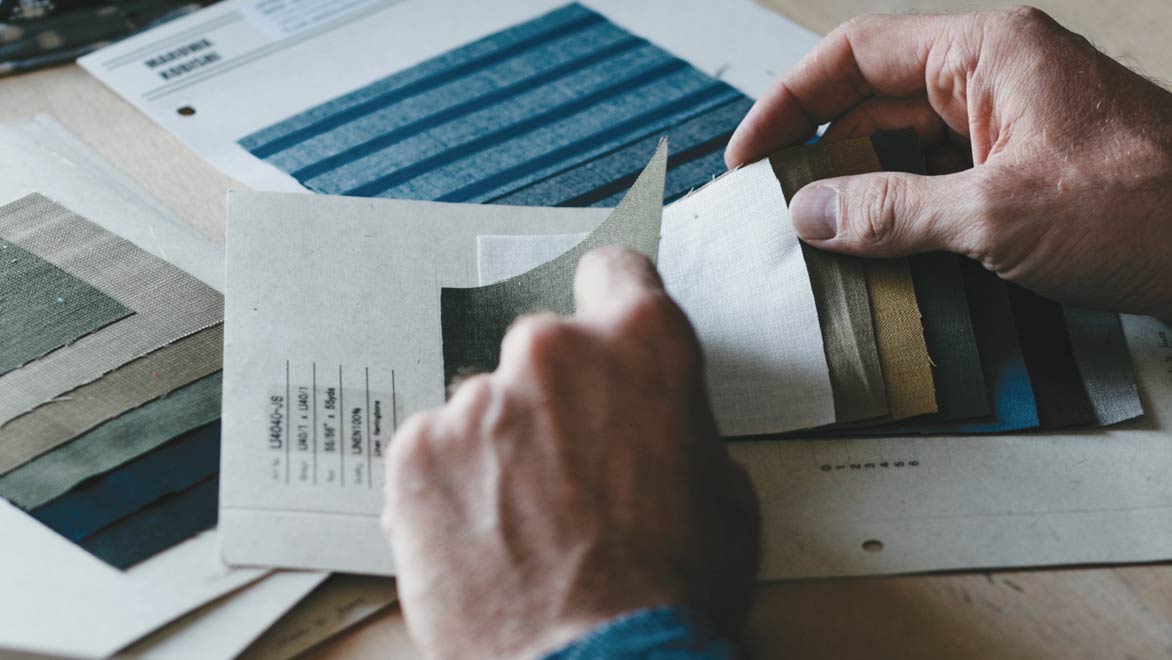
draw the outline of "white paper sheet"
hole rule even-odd
[[[238,591],[188,614],[123,650],[121,655],[148,660],[232,660],[242,654],[254,641],[325,580],[329,576],[323,573],[286,571],[274,573]]]
[[[343,5],[350,7],[314,27],[287,34],[272,27],[273,19],[257,19],[257,7],[267,0],[226,0],[214,6],[126,40],[79,60],[84,68],[219,169],[257,190],[300,191],[300,183],[237,146],[238,139],[314,106],[456,47],[567,4],[566,0],[416,0],[399,4],[394,0],[355,1],[313,0],[285,4]],[[817,42],[817,36],[750,0],[638,0],[585,0],[581,3],[756,98]],[[177,63],[192,63],[191,70],[165,79],[161,74]],[[184,53],[162,64],[152,61]],[[215,61],[206,62],[208,53],[215,53]]]
[[[762,161],[719,179],[665,209],[657,266],[668,291],[689,317],[705,351],[707,388],[720,431],[729,437],[783,432],[817,427],[834,422],[834,403],[816,307],[799,241],[788,220],[785,200],[769,162]],[[519,274],[560,255],[584,235],[558,234],[546,236],[481,236],[477,238],[479,275],[482,285]]]
[[[198,622],[187,623],[185,636],[169,641],[167,658],[178,651],[196,653],[182,639],[215,639],[219,647],[201,646],[209,654],[238,642],[240,650],[272,623],[264,618],[266,612],[277,616],[299,600],[298,583],[324,579],[324,574],[309,576],[277,574],[235,594],[229,594],[268,575],[268,571],[232,569],[219,560],[217,533],[212,530],[166,551],[123,573],[110,567],[0,499],[0,650],[18,649],[79,657],[104,657],[209,601],[239,607],[237,597],[248,602],[253,618],[227,616],[216,607],[205,608]],[[223,252],[186,225],[132,181],[50,118],[44,116],[0,128],[0,204],[36,191],[47,193],[156,255],[168,259],[222,291]]]
[[[223,458],[220,522],[225,560],[235,564],[335,570],[354,573],[393,574],[393,565],[377,520],[382,504],[381,448],[409,413],[443,404],[444,392],[439,311],[440,286],[477,286],[476,235],[488,233],[544,233],[591,230],[610,214],[607,209],[546,209],[236,192],[229,195]]]
[[[128,240],[144,250],[173,264],[219,291],[223,292],[223,253],[220,248],[200,235],[157,201],[148,201],[151,197],[125,176],[112,174],[110,165],[94,166],[102,159],[75,139],[61,136],[64,129],[51,120],[44,118],[11,127],[0,125],[0,205],[38,192],[60,203],[106,229]]]
[[[0,547],[0,648],[83,657],[106,657],[144,635],[199,606],[265,576],[265,571],[227,568],[218,558],[216,532],[207,532],[123,572],[109,566],[8,503],[0,499],[0,528],[3,532]]]
[[[381,504],[380,481],[364,492],[284,483],[280,472],[268,472],[286,458],[268,447],[267,403],[273,383],[283,383],[287,358],[299,369],[315,361],[329,372],[340,364],[371,368],[372,384],[385,389],[392,368],[398,376],[397,419],[443,400],[438,304],[439,287],[477,284],[476,236],[584,232],[605,218],[606,211],[454,206],[411,202],[247,193],[232,196],[229,207],[228,371],[226,375],[226,483],[221,518],[227,559],[234,562],[388,574],[394,571],[376,521]],[[1172,555],[1172,383],[1172,328],[1148,318],[1124,317],[1136,375],[1148,415],[1144,420],[1107,429],[997,436],[793,440],[729,443],[735,458],[746,466],[758,491],[764,518],[765,553],[761,576],[768,579],[877,574],[947,569],[1162,560]],[[312,458],[292,454],[294,467]]]

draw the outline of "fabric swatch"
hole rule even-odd
[[[906,259],[867,259],[862,262],[868,290],[876,335],[876,343],[887,389],[887,400],[890,420],[895,421],[936,412],[938,408],[932,371],[909,264]]]
[[[741,437],[774,431],[807,428],[835,421],[835,403],[817,319],[817,308],[798,240],[785,215],[785,200],[769,165],[761,162],[731,173],[665,209],[658,267],[668,292],[690,318],[706,356],[706,382],[718,426],[725,437]],[[534,267],[579,241],[581,236],[552,234],[524,236],[483,236],[478,238],[479,269],[482,285],[511,277]]]
[[[194,381],[219,371],[222,367],[223,327],[217,324],[131,362],[105,375],[93,382],[66,393],[0,426],[0,476],[88,431],[98,425]]]
[[[835,422],[835,403],[814,294],[799,241],[790,221],[782,189],[768,161],[760,161],[730,173],[666,208],[660,250],[660,269],[668,291],[691,320],[704,351],[706,383],[719,430],[726,437],[739,437],[823,426]]]
[[[973,328],[992,412],[983,419],[946,422],[910,422],[877,429],[876,433],[896,435],[961,433],[966,434],[984,434],[1026,430],[1038,427],[1039,421],[1033,389],[1023,356],[1006,283],[977,263],[969,260],[961,260],[961,270]]]
[[[1073,351],[1062,306],[1017,285],[1008,284],[1009,296],[1017,325],[1019,339],[1034,391],[1040,425],[1044,429],[1052,429],[1094,425],[1096,421],[1095,410],[1088,396]]]
[[[177,390],[168,395],[107,422],[66,444],[0,477],[0,497],[26,510],[36,508],[65,493],[87,479],[115,468],[193,429],[210,423],[220,417],[222,374],[216,373]]]
[[[1103,427],[1141,416],[1144,412],[1132,371],[1126,342],[1118,314],[1065,306],[1063,311],[1074,356],[1087,393],[1090,399],[1097,423]]]
[[[567,252],[587,238],[588,234],[550,234],[517,236],[499,235],[477,236],[478,282],[481,286],[492,284],[514,277],[556,258]]]
[[[935,253],[913,256],[909,261],[922,318],[923,332],[931,363],[938,410],[927,421],[941,421],[974,419],[988,416],[992,411],[960,267],[960,258],[952,254]]]
[[[959,420],[987,416],[991,411],[965,293],[958,257],[945,254],[924,254],[910,257],[909,261],[924,330],[925,340],[931,360],[938,408],[931,420]],[[901,172],[926,175],[927,169],[915,129],[879,132],[870,138],[884,171]]]
[[[108,472],[89,479],[66,493],[32,510],[31,515],[64,537],[76,543],[148,506],[166,495],[182,491],[217,474],[220,460],[220,423],[213,423],[186,433]]]
[[[16,369],[103,327],[131,315],[132,311],[104,293],[46,261],[10,243],[0,240],[0,375]]]
[[[547,206],[615,206],[653,154],[659,138],[666,133],[674,147],[664,193],[673,200],[724,171],[723,148],[751,103],[742,93],[578,4],[572,4],[447,52],[243,138],[240,146],[319,193],[476,203],[490,202]]]
[[[802,243],[802,248],[818,308],[818,313],[834,394],[837,423],[859,422],[889,414],[886,389],[876,343],[866,279],[859,258],[829,253]],[[815,180],[880,171],[881,165],[869,139],[863,138],[835,143],[797,146],[774,153],[769,158],[784,193],[787,204],[802,187]]]
[[[120,522],[104,529],[82,541],[81,547],[108,564],[121,569],[126,569],[215,526],[218,518],[218,476],[214,476],[188,489],[166,497]]]
[[[0,238],[40,257],[102,291],[136,313],[0,377],[0,425],[57,396],[91,382],[126,363],[223,320],[223,296],[195,278],[44,197],[34,194],[0,208]]]
[[[491,372],[497,366],[501,342],[509,326],[521,315],[538,310],[546,310],[565,315],[574,313],[573,282],[580,258],[595,248],[612,245],[620,245],[641,252],[655,262],[659,249],[659,238],[662,215],[663,184],[667,158],[667,145],[664,141],[628,194],[607,220],[578,245],[558,258],[519,276],[488,286],[472,288],[443,288],[441,292],[441,320],[445,381],[450,384],[459,373]]]

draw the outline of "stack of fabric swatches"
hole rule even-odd
[[[451,51],[243,138],[239,144],[316,192],[342,195],[542,206],[616,206],[665,135],[672,146],[665,182],[666,202],[703,205],[704,186],[724,171],[723,150],[752,99],[581,5],[571,5]],[[1143,414],[1118,316],[1064,307],[1001,280],[975,264],[950,255],[934,254],[903,259],[865,260],[828,254],[802,245],[802,258],[822,337],[787,347],[799,356],[816,350],[824,355],[828,384],[824,395],[790,391],[790,401],[821,398],[822,411],[764,425],[722,420],[721,410],[738,404],[719,400],[723,389],[713,390],[718,420],[728,436],[747,437],[814,427],[824,434],[986,433],[1114,424]],[[923,164],[913,135],[896,133],[842,143],[808,145],[777,153],[769,160],[787,202],[805,183],[822,178],[884,170],[922,172]],[[559,253],[584,237],[547,238],[480,242],[480,261],[496,259],[493,248]],[[745,369],[739,376],[742,391],[752,378]],[[778,408],[798,405],[776,396]],[[795,369],[808,362],[796,356]]]
[[[220,433],[223,297],[204,283],[46,197],[35,194],[0,207],[0,496],[106,563],[124,570],[216,525]]]

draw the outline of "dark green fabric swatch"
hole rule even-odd
[[[657,259],[668,145],[665,140],[627,195],[607,220],[578,245],[563,255],[528,272],[495,284],[472,288],[442,288],[441,293],[441,320],[445,381],[450,385],[459,374],[494,371],[498,363],[501,342],[510,325],[521,315],[542,309],[567,316],[574,312],[573,283],[579,260],[589,251],[603,246],[620,245],[643,253],[653,261]]]
[[[0,240],[0,375],[16,369],[134,313],[109,296],[51,263],[11,243]]]
[[[80,546],[101,560],[117,568],[126,569],[215,526],[218,520],[218,474],[182,492],[168,496],[123,520],[83,540]]]
[[[889,411],[885,383],[877,346],[866,278],[861,260],[856,257],[834,254],[814,248],[802,242],[802,249],[817,307],[834,397],[836,424],[858,422],[887,415]],[[771,155],[770,160],[787,202],[805,185],[822,179],[880,171],[881,165],[869,139],[862,138],[837,143],[805,145],[788,148]]]
[[[992,410],[968,305],[959,257],[940,253],[913,256],[909,259],[929,354],[932,360],[938,410],[921,421],[937,422],[987,417]],[[925,175],[927,171],[916,133],[911,129],[877,133],[872,139],[884,171],[903,172]]]
[[[923,418],[925,422],[953,421],[986,417],[993,413],[970,313],[958,256],[944,253],[916,255],[909,260],[921,310],[926,343],[932,361],[938,408],[938,412]]]
[[[0,496],[25,510],[38,507],[68,491],[85,480],[119,466],[195,428],[209,424],[221,416],[222,373],[216,373],[177,390],[166,396],[124,414],[0,477]]]

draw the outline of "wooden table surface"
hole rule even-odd
[[[759,658],[985,658],[1139,659],[1172,657],[1172,565],[1052,569],[790,582],[761,585],[750,627],[751,645]],[[44,112],[50,113],[187,220],[217,242],[223,243],[225,189],[240,185],[211,167],[75,66],[71,66],[0,81],[0,122]],[[1100,48],[1159,81],[1172,78],[1172,3],[1167,0],[1042,0],[1037,4],[1069,27],[1088,36]],[[822,34],[855,14],[879,11],[955,11],[997,7],[993,3],[952,0],[763,0],[768,6]],[[392,608],[309,653],[313,658],[419,658],[406,633],[401,614]]]

